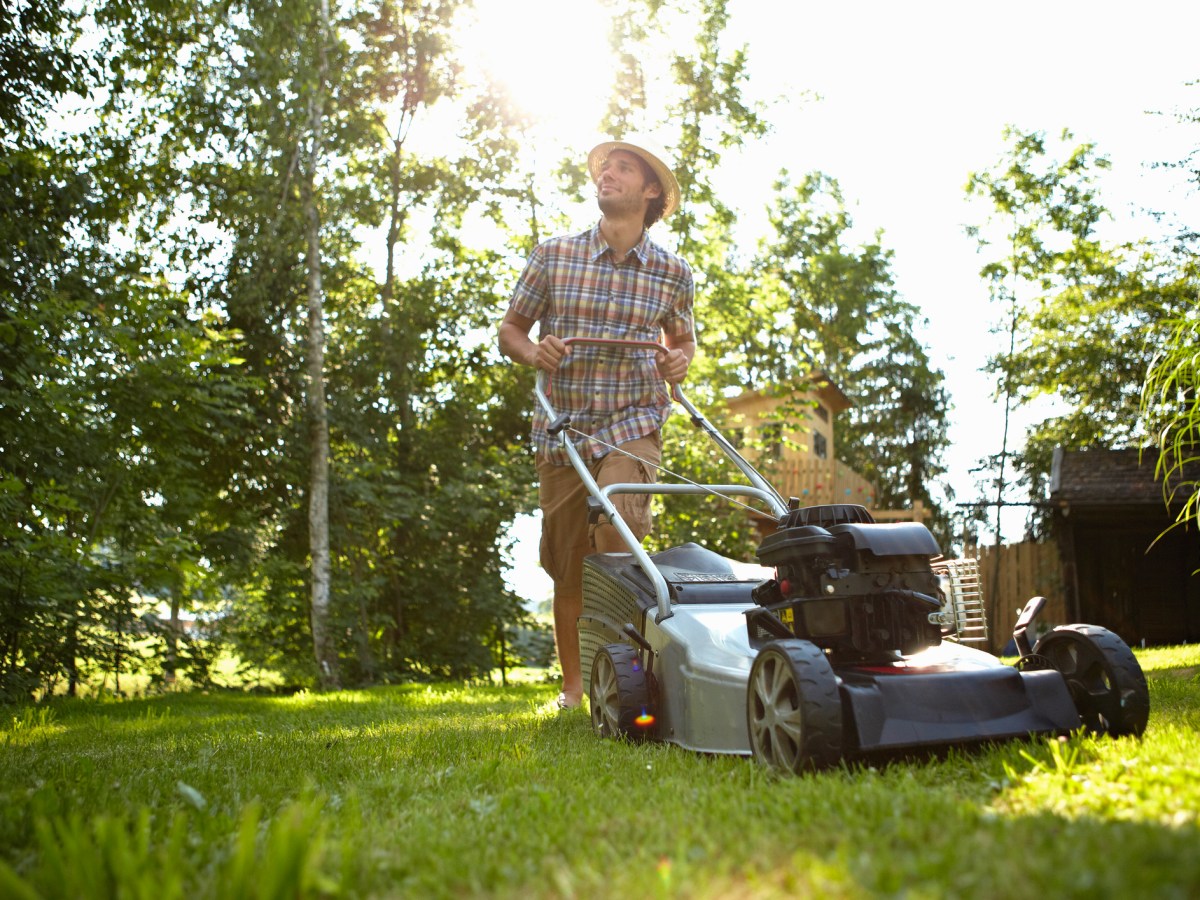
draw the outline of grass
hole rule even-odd
[[[584,713],[546,713],[556,688],[529,682],[500,687],[406,686],[318,695],[179,694],[122,701],[65,701],[8,711],[0,737],[0,894],[4,897],[493,897],[1030,897],[1200,896],[1200,646],[1137,651],[1151,686],[1152,717],[1144,739],[1035,741],[873,767],[847,767],[802,777],[777,777],[745,759],[702,756],[662,744],[639,745],[597,740]]]

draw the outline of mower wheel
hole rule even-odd
[[[835,765],[843,754],[843,729],[842,706],[837,679],[824,652],[810,642],[793,638],[770,642],[760,650],[753,664],[748,684],[747,721],[752,752],[757,761],[769,767],[799,773],[809,769]]]
[[[651,735],[655,722],[647,678],[636,649],[624,643],[611,643],[600,648],[593,662],[589,688],[590,715],[595,733],[602,738],[627,738],[631,740],[641,740]]]
[[[1044,659],[1064,677],[1083,724],[1090,732],[1114,736],[1131,735],[1140,736],[1145,730],[1149,714],[1149,697],[1148,686],[1141,668],[1129,647],[1116,634],[1099,626],[1075,624],[1057,627],[1042,637],[1034,648],[1034,655]]]

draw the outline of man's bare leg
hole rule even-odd
[[[577,620],[582,613],[582,595],[555,587],[554,594],[554,628],[557,653],[563,675],[562,691],[565,703],[569,706],[577,706],[581,701],[583,691]]]

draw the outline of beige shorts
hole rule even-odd
[[[594,527],[587,522],[586,488],[573,467],[553,465],[539,455],[537,462],[539,477],[539,503],[543,518],[539,561],[560,590],[582,592],[582,565],[584,557],[595,551]],[[653,483],[655,479],[654,467],[661,462],[661,436],[657,433],[619,445],[625,453],[615,450],[589,464],[590,473],[600,487],[618,483]],[[652,529],[651,494],[614,494],[610,499],[636,538],[643,540]]]

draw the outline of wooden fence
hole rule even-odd
[[[843,503],[862,505],[872,509],[874,505],[874,486],[847,465],[836,459],[788,459],[764,467],[764,473],[785,498],[797,497],[804,506]]]
[[[988,622],[989,650],[1000,654],[1008,644],[1019,612],[1033,596],[1045,596],[1049,602],[1037,621],[1036,628],[1038,633],[1057,625],[1067,624],[1065,605],[1057,546],[1052,543],[1023,542],[1016,544],[968,548],[964,555],[973,556],[979,561],[981,582]]]

